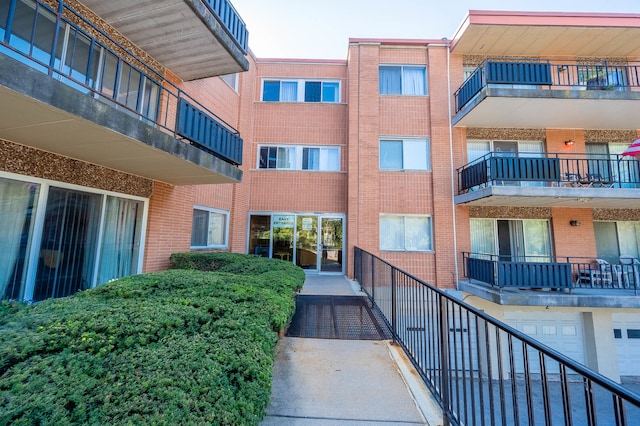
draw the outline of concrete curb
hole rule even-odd
[[[391,357],[397,368],[426,423],[430,426],[443,426],[443,421],[442,410],[437,402],[422,380],[412,363],[399,345],[395,345],[390,341],[386,341],[385,343]]]

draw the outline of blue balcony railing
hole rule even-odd
[[[237,43],[244,53],[246,54],[248,41],[248,32],[245,24],[230,2],[227,0],[204,0],[209,9],[220,19],[227,31]]]
[[[114,40],[68,5],[59,1],[57,9],[53,9],[41,0],[12,0],[0,3],[0,54],[11,57],[45,74],[133,116],[176,137],[185,138],[193,145],[234,164],[241,164],[242,154],[242,140],[235,129],[179,87],[167,79],[151,65]],[[188,131],[180,121],[177,112],[186,103],[205,125],[205,133]],[[224,152],[217,150],[224,146]]]
[[[478,281],[500,289],[510,288],[523,289],[566,289],[570,291],[574,289],[607,289],[632,290],[636,295],[640,284],[640,264],[633,261],[625,263],[610,263],[602,259],[573,257],[529,256],[511,256],[484,254],[463,252],[464,277]]]
[[[621,155],[597,154],[584,154],[578,158],[575,154],[552,153],[548,154],[532,153],[517,153],[509,154],[502,152],[491,152],[458,169],[458,194],[474,189],[496,185],[518,185],[536,187],[552,186],[557,187],[608,188],[640,188],[640,162]]]
[[[497,87],[510,87],[522,89],[599,90],[612,90],[621,91],[640,89],[640,65],[634,63],[625,65],[603,62],[596,65],[569,63],[556,63],[551,61],[529,62],[512,62],[486,61],[472,73],[455,93],[455,107],[457,113],[475,96],[489,85]]]
[[[415,277],[372,254],[354,247],[354,276],[377,310],[381,313],[396,342],[401,346],[442,409],[444,425],[585,425],[614,426],[635,424],[633,419],[640,418],[640,396],[568,357],[446,292]]]

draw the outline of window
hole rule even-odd
[[[0,219],[4,226],[0,230],[0,248],[5,260],[0,266],[0,300],[9,299],[28,301],[40,301],[48,298],[65,297],[108,281],[141,272],[145,200],[119,196],[76,186],[32,178],[6,177],[4,173],[0,176]]]
[[[340,103],[340,83],[337,81],[317,81],[295,80],[265,80],[263,83],[263,93],[262,100],[266,102],[295,102],[318,103]]]
[[[204,207],[195,207],[193,213],[193,218],[191,248],[227,248],[228,220],[229,212]]]
[[[306,147],[302,149],[303,153],[302,164],[302,170],[306,170],[339,171],[339,148],[308,148]]]
[[[298,170],[321,171],[340,171],[340,151],[339,147],[312,147],[296,145],[288,146],[262,146],[259,148],[258,163],[258,169],[265,169]]]
[[[431,251],[433,248],[432,243],[431,216],[380,215],[380,249],[391,251]]]
[[[411,95],[418,96],[427,94],[426,87],[426,68],[423,66],[403,66],[381,65],[379,68],[379,88],[380,94],[391,95]]]
[[[221,75],[220,78],[235,91],[237,92],[238,88],[238,73],[233,73],[231,74]]]
[[[552,257],[552,245],[550,228],[548,220],[533,220],[529,219],[519,220],[511,220],[480,218],[470,218],[470,224],[471,250],[474,254],[499,255],[501,260],[508,261],[520,261],[533,262],[550,261]]]
[[[428,140],[420,139],[408,139],[404,140],[380,140],[380,169],[385,170],[430,170],[430,149]]]
[[[295,147],[276,147],[273,146],[269,147],[260,147],[259,163],[258,168],[265,169],[295,169]]]

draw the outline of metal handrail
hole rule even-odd
[[[27,41],[29,46],[26,52],[13,45],[11,41],[14,36],[10,30],[12,16],[17,0],[11,0],[7,28],[4,38],[0,39],[0,44],[5,50],[5,54],[66,83],[70,86],[113,104],[125,111],[138,117],[143,121],[163,129],[178,138],[182,137],[177,131],[175,117],[180,100],[184,99],[218,122],[234,135],[240,135],[235,128],[171,81],[164,77],[164,73],[140,58],[128,48],[112,38],[70,6],[60,1],[56,10],[52,8],[41,0],[33,0],[36,8],[34,13],[39,14],[42,8],[57,18],[54,24],[53,45],[48,47],[52,53],[43,52],[50,57],[46,62],[38,58],[34,53],[38,48],[33,39]],[[132,101],[126,97],[123,102],[118,96],[118,80],[110,90],[105,90],[102,80],[107,56],[116,58],[118,71],[126,64],[140,79],[138,99]],[[68,48],[67,56],[72,62],[83,40],[88,44],[89,55],[86,64],[82,64],[82,70],[77,70],[66,63],[62,64],[56,54],[59,49]],[[73,38],[67,47],[57,45],[59,36],[67,25],[71,30]],[[149,98],[143,99],[144,84],[149,84],[146,94],[156,99]],[[74,20],[80,22],[91,30],[93,34],[80,27]],[[98,48],[102,53],[98,59],[93,53]],[[188,139],[199,147],[209,151],[206,147],[200,146],[197,141]],[[34,20],[32,29],[34,33],[38,20]],[[73,19],[68,18],[66,11],[73,15]],[[157,91],[157,95],[150,95],[152,91]],[[92,75],[95,69],[99,75]],[[127,78],[131,79],[131,71]]]
[[[639,269],[637,265],[628,264],[611,263],[591,257],[531,256],[511,256],[477,253],[463,252],[463,276],[471,280],[484,283],[496,288],[515,288],[566,289],[571,291],[578,288],[583,289],[590,289],[633,290],[635,295],[640,285],[638,278]]]
[[[493,60],[484,60],[463,83],[454,94],[455,104],[455,113],[459,112],[476,94],[490,85],[516,85],[520,89],[566,90],[567,88],[575,90],[601,90],[624,91],[640,88],[640,64],[633,62],[625,63],[601,61],[597,63],[579,63],[540,59],[539,61],[515,61]]]
[[[355,246],[354,251],[354,277],[384,318],[396,341],[401,345],[425,383],[441,406],[445,424],[462,425],[510,424],[625,425],[640,415],[640,397],[622,386],[447,293],[394,266],[374,255]]]
[[[458,193],[463,193],[474,188],[486,186],[512,184],[526,182],[558,187],[619,188],[635,188],[640,187],[640,163],[618,154],[598,154],[586,153],[582,154],[570,153],[521,153],[491,152],[457,169],[458,181]]]

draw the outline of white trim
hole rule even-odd
[[[0,171],[0,178],[7,177],[5,178],[43,185],[48,185],[66,189],[70,189],[103,195],[108,195],[140,201],[148,202],[149,198],[106,190],[74,184],[41,178],[31,176],[15,174],[8,172]]]
[[[24,279],[25,285],[21,300],[29,302],[33,299],[33,295],[38,264],[32,260],[38,259],[42,238],[42,233],[48,198],[51,187],[72,190],[101,196],[100,216],[97,230],[98,234],[94,256],[94,272],[91,283],[87,283],[91,289],[97,286],[97,272],[100,261],[100,251],[103,234],[103,228],[107,197],[110,196],[142,202],[143,206],[143,213],[141,221],[140,246],[136,274],[142,273],[143,267],[149,203],[148,198],[128,194],[105,190],[25,175],[21,175],[8,172],[0,171],[0,178],[9,179],[39,185],[38,198],[35,208],[35,217],[31,231],[31,240],[27,258],[27,267]]]
[[[380,233],[380,229],[381,221],[379,220],[378,226],[379,248],[381,252],[393,252],[416,253],[434,253],[434,235],[433,228],[434,226],[433,215],[429,214],[411,214],[389,213],[380,213],[378,218],[387,217],[401,217],[406,224],[406,218],[411,217],[428,218],[430,226],[429,228],[430,236],[430,242],[431,248],[422,250],[418,249],[409,250],[405,248],[403,249],[382,249],[382,238]],[[406,232],[403,236],[403,245],[407,244],[406,243]]]
[[[258,144],[258,152],[256,158],[256,170],[267,171],[265,170],[276,171],[292,171],[315,172],[341,172],[341,145],[315,145],[293,144],[280,144],[266,143],[264,144]],[[260,153],[262,148],[273,148],[293,148],[295,152],[293,167],[289,168],[260,168]],[[304,148],[307,148],[323,150],[337,150],[338,155],[337,162],[337,169],[303,169],[303,158]]]
[[[208,237],[208,228],[207,231],[207,245],[203,246],[196,246],[190,245],[191,250],[218,249],[229,249],[229,233],[230,211],[196,204],[193,208],[193,210],[197,210],[206,211],[210,213],[214,213],[219,214],[225,216],[224,242],[225,243],[221,245],[213,244],[209,244]],[[192,224],[192,231],[191,236],[193,233],[193,221]]]
[[[315,104],[342,104],[342,83],[341,79],[323,78],[303,78],[299,79],[289,78],[267,77],[263,77],[261,80],[260,95],[260,102],[271,103],[292,103]],[[265,82],[295,82],[297,85],[296,101],[264,101],[264,86]],[[321,87],[321,100],[318,102],[305,102],[305,82],[336,83],[338,84],[337,101],[324,101],[322,98],[322,84]]]

